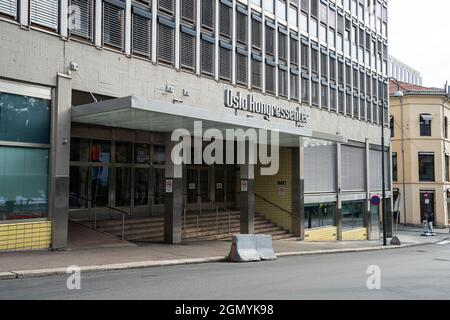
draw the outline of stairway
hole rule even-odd
[[[239,212],[230,212],[230,216],[227,212],[219,212],[219,218],[216,220],[216,212],[203,212],[198,219],[198,231],[197,228],[197,214],[188,214],[186,217],[186,226],[183,232],[183,240],[188,241],[231,240],[231,234],[236,234],[240,232],[240,217]],[[163,240],[164,226],[164,219],[161,215],[157,217],[153,217],[129,219],[125,221],[125,240],[132,241],[157,242]],[[288,231],[276,225],[261,215],[255,213],[255,234],[270,234],[276,240],[291,238],[294,237]],[[97,231],[108,233],[120,237],[122,236],[122,220],[106,220],[97,222]],[[93,228],[93,223],[87,223],[89,227]]]

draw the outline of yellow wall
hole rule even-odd
[[[47,249],[51,247],[51,235],[52,223],[48,221],[41,222],[16,223],[8,224],[0,224],[0,251],[9,250],[13,251],[16,250],[24,250]]]
[[[335,227],[330,227],[326,228],[322,228],[312,229],[305,230],[305,241],[309,242],[324,241],[337,241],[337,228]]]
[[[360,241],[367,240],[368,238],[368,233],[367,228],[358,228],[360,229],[355,229],[347,231],[343,231],[342,234],[342,240],[345,241]]]

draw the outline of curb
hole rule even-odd
[[[171,266],[184,265],[189,265],[227,261],[226,257],[221,256],[217,257],[195,258],[174,260],[148,261],[133,262],[113,264],[103,265],[84,266],[80,267],[81,272],[96,272],[128,270],[150,268]],[[311,255],[347,253],[358,252],[364,252],[390,250],[434,244],[443,241],[441,238],[439,241],[426,243],[406,244],[398,246],[391,246],[385,247],[381,246],[373,247],[321,250],[294,252],[276,253],[277,257],[307,256]],[[67,268],[52,268],[48,269],[27,270],[4,272],[0,272],[0,280],[7,280],[29,278],[63,275],[67,275]]]

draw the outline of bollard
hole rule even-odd
[[[272,241],[272,236],[270,235],[255,235],[256,244],[256,248],[261,260],[269,261],[270,260],[277,260],[277,257],[274,251]]]
[[[232,244],[230,252],[228,259],[232,262],[251,262],[260,261],[261,259],[256,249],[255,235],[232,235]]]

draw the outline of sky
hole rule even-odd
[[[423,85],[443,88],[446,81],[450,81],[450,0],[388,0],[389,34],[389,46],[390,54],[420,72],[423,78]]]

